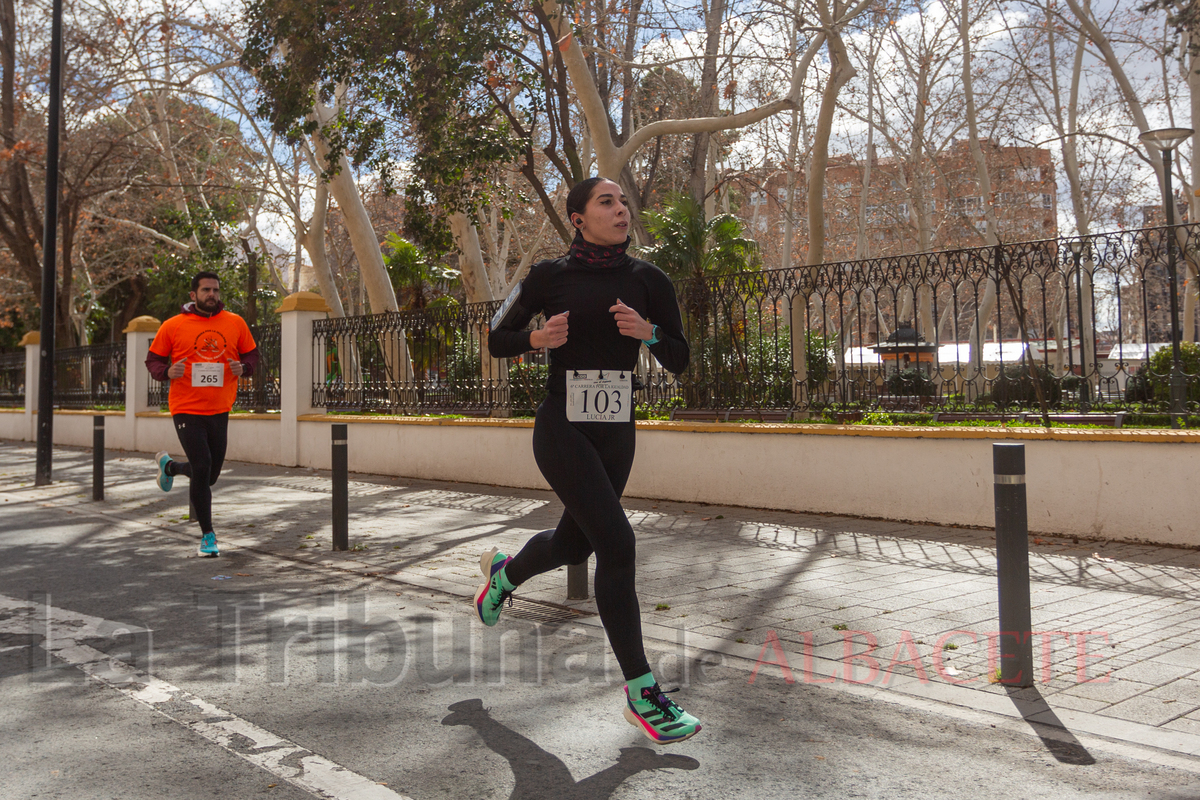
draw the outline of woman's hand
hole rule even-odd
[[[621,334],[644,341],[653,337],[653,325],[641,317],[638,312],[626,305],[618,297],[617,304],[608,309],[614,316]]]
[[[553,349],[561,346],[566,343],[568,336],[568,319],[569,311],[551,317],[542,328],[531,332],[530,337],[530,344],[533,349],[549,348]]]

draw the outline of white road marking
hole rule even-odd
[[[100,682],[211,741],[231,753],[319,797],[329,800],[412,800],[388,788],[173,685],[145,673],[82,642],[89,639],[108,638],[118,633],[139,634],[147,630],[60,608],[0,595],[0,634],[44,635],[43,649]]]

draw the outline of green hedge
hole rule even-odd
[[[510,364],[508,373],[511,413],[515,416],[533,416],[547,393],[546,387],[549,375],[549,366],[514,362]]]
[[[1151,357],[1146,367],[1127,384],[1126,400],[1131,399],[1129,385],[1134,385],[1134,393],[1143,395],[1135,399],[1165,403],[1170,403],[1170,378],[1173,367],[1173,351],[1171,347],[1161,349]],[[1194,376],[1200,373],[1200,345],[1190,342],[1180,342],[1180,357],[1184,374]],[[1200,402],[1200,381],[1193,379],[1186,384],[1186,401],[1191,402]]]

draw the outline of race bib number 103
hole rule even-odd
[[[614,370],[568,370],[566,374],[567,396],[567,419],[573,422],[628,422],[631,418],[631,373]]]

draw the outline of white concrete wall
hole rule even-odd
[[[990,527],[994,525],[992,441],[1020,442],[1025,445],[1029,528],[1034,532],[1200,546],[1195,477],[1200,466],[1200,444],[1127,441],[1021,440],[994,434],[992,438],[889,438],[882,436],[643,432],[639,434],[638,451],[627,495],[938,523]]]
[[[181,448],[169,415],[153,412],[145,412],[137,415],[136,446],[131,449],[150,454],[164,450],[170,453],[181,453]]]
[[[85,412],[73,411],[64,412],[56,411],[54,417],[54,426],[53,430],[55,443],[59,443],[90,447],[93,442],[93,417],[99,415],[105,419],[105,448],[126,450],[130,449],[133,441],[124,423],[124,413]]]
[[[1029,524],[1033,532],[1200,546],[1193,478],[1200,469],[1200,435],[1190,433],[1065,431],[1061,432],[933,429],[915,430],[778,426],[748,426],[640,423],[636,456],[627,496],[984,527],[994,525],[992,442],[1022,442],[1026,447]],[[352,471],[529,488],[547,488],[531,455],[532,424],[514,421],[349,421],[349,464]],[[300,464],[325,469],[330,466],[330,422],[300,421]]]
[[[280,454],[280,422],[276,415],[261,416],[231,416],[230,420],[227,459],[276,464],[281,463]],[[175,448],[179,447],[177,442]]]
[[[1023,442],[1027,448],[1029,527],[1034,532],[1200,546],[1193,476],[1200,474],[1200,431],[1131,431],[790,426],[652,422],[639,424],[638,451],[626,495],[637,497],[989,527],[994,524],[991,442]],[[292,295],[282,308],[284,341],[280,415],[231,415],[228,458],[261,463],[329,468],[331,423],[348,423],[349,464],[351,471],[528,488],[548,489],[532,459],[532,420],[461,420],[326,416],[311,408],[311,322],[326,313],[319,297]],[[157,323],[129,330],[126,412],[106,412],[106,446],[112,450],[181,452],[169,415],[144,409],[148,379],[141,364]],[[54,442],[91,447],[93,411],[62,411],[54,415]],[[35,441],[36,417],[31,410],[0,410],[0,439]],[[28,345],[27,373],[37,365],[38,346]]]
[[[457,481],[518,487],[548,489],[532,457],[532,423],[517,421],[432,421],[428,424],[415,423],[399,424],[384,420],[348,423],[348,459],[350,471],[356,472],[398,475],[433,480]],[[300,420],[300,465],[328,469],[331,464],[331,423],[347,422],[345,417],[333,416],[326,421]]]
[[[128,417],[122,412],[100,412],[105,420],[105,445],[107,449],[133,451],[151,454],[162,449],[179,456],[181,448],[169,415],[150,412]],[[272,464],[279,463],[280,437],[278,415],[231,415],[227,459]],[[55,411],[54,440],[56,444],[91,447],[93,442],[93,411]],[[0,438],[29,441],[35,441],[35,432],[24,431],[24,415],[20,413],[0,413]]]
[[[1200,473],[1200,433],[1062,431],[1051,434],[1035,431],[802,427],[639,423],[637,454],[626,495],[635,497],[987,527],[994,524],[991,442],[1000,441],[1025,443],[1029,524],[1031,531],[1094,538],[1200,546],[1194,476]],[[350,471],[538,489],[548,488],[532,459],[532,422],[512,420],[404,420],[311,416],[297,421],[298,465],[329,469],[331,422],[347,422]],[[228,459],[281,464],[279,417],[231,416]],[[106,445],[112,449],[179,452],[179,446],[168,415],[139,413],[133,433],[124,428],[125,416],[106,414]],[[58,412],[55,421],[55,442],[88,447],[92,441],[92,415],[87,412]],[[0,413],[0,438],[33,441],[21,413]]]
[[[6,409],[0,409],[0,439],[32,441],[33,437],[28,418],[23,409]]]

